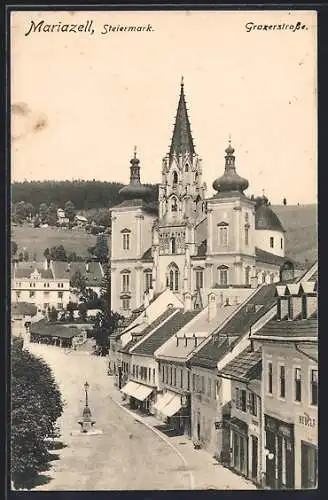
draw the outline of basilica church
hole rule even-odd
[[[141,183],[140,174],[141,168],[136,149],[130,163],[130,183],[119,191],[123,201],[111,209],[112,232],[111,237],[111,266],[112,310],[127,316],[142,305],[147,291],[156,296],[168,287],[183,300],[186,294],[194,298],[200,290],[256,287],[264,283],[280,282],[282,273],[293,274],[293,262],[285,257],[285,230],[265,197],[251,198],[244,194],[250,183],[237,173],[235,151],[230,140],[222,160],[222,175],[212,182],[216,194],[210,198],[206,198],[206,186],[202,179],[203,170],[202,161],[195,150],[185,98],[184,84],[182,80],[172,139],[169,152],[162,161],[161,176],[159,187],[158,207],[155,211],[150,202],[150,189]]]

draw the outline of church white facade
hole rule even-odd
[[[185,294],[194,294],[198,289],[255,287],[259,284],[279,281],[282,270],[292,271],[293,263],[285,258],[285,232],[277,216],[269,206],[265,197],[257,198],[257,202],[244,194],[249,182],[237,174],[234,151],[230,141],[225,153],[224,174],[212,183],[216,193],[212,198],[206,198],[206,186],[202,179],[202,161],[195,152],[186,105],[183,81],[182,83],[170,151],[162,161],[161,181],[159,188],[158,212],[149,205],[149,189],[140,182],[140,162],[135,153],[130,162],[130,184],[121,189],[122,203],[111,209],[112,228],[111,241],[111,263],[112,309],[126,316],[143,304],[145,294],[150,288],[155,295],[169,288],[183,299]]]

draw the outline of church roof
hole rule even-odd
[[[256,209],[255,216],[255,230],[270,230],[282,232],[286,232],[285,231],[279,218],[275,213],[270,207],[271,206],[261,205]]]
[[[184,85],[182,79],[181,86],[180,96],[179,100],[173,133],[170,150],[170,157],[174,154],[184,154],[188,152],[191,155],[195,154],[195,150],[191,133],[191,129],[189,120],[187,110],[184,92]]]
[[[257,247],[255,247],[255,251],[256,259],[257,262],[279,266],[281,267],[283,265],[288,261],[293,262],[292,259],[291,259],[284,257],[279,256],[269,252],[263,250]]]
[[[147,249],[144,253],[141,258],[142,261],[152,262],[153,260],[152,254],[151,251],[151,247]]]

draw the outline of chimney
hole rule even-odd
[[[144,306],[146,309],[149,305],[149,292],[145,292],[144,297]]]
[[[192,307],[191,293],[190,292],[186,292],[184,295],[184,312],[191,311]]]
[[[210,293],[208,296],[208,322],[212,321],[215,317],[217,313],[216,295],[214,293]]]
[[[193,334],[193,335],[195,342],[195,347],[197,347],[198,343],[198,339],[196,335],[197,334]]]
[[[176,345],[178,348],[179,344],[179,338],[177,334],[176,336]]]
[[[287,296],[283,296],[285,297],[279,297],[278,299],[277,310],[278,314],[278,319],[281,320],[287,317],[288,319],[289,307],[289,301]]]
[[[152,288],[150,288],[148,292],[149,294],[149,301],[152,301],[154,297],[154,289]]]
[[[254,276],[250,278],[250,285],[252,289],[253,289],[257,288],[258,284],[258,280],[256,276]]]

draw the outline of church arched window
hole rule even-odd
[[[178,175],[176,171],[174,171],[173,174],[173,184],[177,184],[178,182]]]
[[[175,291],[175,292],[179,290],[179,270],[176,264],[172,263],[169,267],[168,272],[168,283],[170,290]]]
[[[173,212],[177,212],[177,199],[175,198],[173,198],[171,204],[171,211]]]

